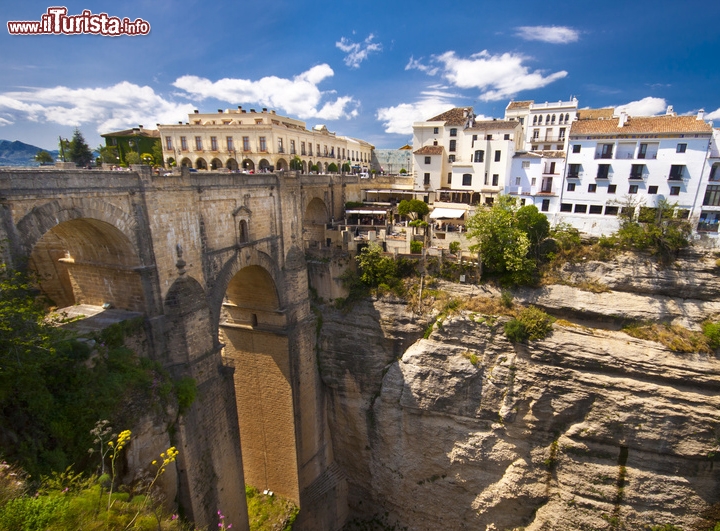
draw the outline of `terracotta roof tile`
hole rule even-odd
[[[442,155],[444,150],[443,146],[423,146],[423,147],[415,151],[414,150],[414,154],[421,155]]]
[[[528,100],[526,101],[514,101],[510,102],[506,108],[506,110],[511,110],[518,109],[529,108],[530,106],[534,101],[535,100]]]
[[[578,120],[595,119],[611,119],[614,114],[614,108],[603,108],[601,109],[579,109],[577,112],[577,116]]]
[[[696,116],[684,116],[664,115],[651,117],[628,117],[624,126],[618,128],[619,118],[596,120],[580,120],[573,122],[570,132],[571,136],[592,135],[606,135],[611,136],[631,134],[662,133],[701,133],[708,134],[712,133],[712,126],[701,120],[697,120]]]
[[[160,138],[160,133],[158,130],[136,129],[129,129],[121,131],[108,133],[106,133],[99,136],[104,137],[128,137],[132,136],[151,137],[155,137]]]
[[[520,125],[520,121],[510,120],[485,120],[483,121],[476,121],[472,126],[467,129],[472,130],[480,130],[503,129],[514,129]]]
[[[461,108],[453,108],[427,121],[441,121],[445,122],[445,125],[464,125],[467,119],[467,115],[473,112],[472,107],[465,107]]]

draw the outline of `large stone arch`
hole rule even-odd
[[[36,243],[51,229],[63,222],[75,219],[87,218],[101,221],[113,226],[126,236],[132,243],[134,252],[139,255],[139,247],[135,236],[138,229],[135,219],[124,211],[112,204],[93,198],[68,198],[55,200],[34,208],[17,223],[17,229],[23,255],[29,256]]]
[[[197,357],[209,351],[214,347],[213,342],[212,320],[204,289],[198,281],[190,276],[183,275],[172,284],[165,297],[163,305],[163,312],[165,316],[165,338],[166,351],[170,357],[168,361],[172,364],[181,364],[190,362],[192,358]]]
[[[330,219],[327,206],[323,200],[317,197],[313,197],[308,203],[304,210],[303,217],[303,239],[305,248],[319,248],[323,246],[325,241],[325,228]]]
[[[238,257],[223,274],[223,279],[218,288],[224,287],[218,325],[218,337],[221,342],[224,360],[233,365],[241,448],[245,483],[261,490],[268,489],[299,503],[300,492],[299,481],[291,352],[283,284],[278,268],[264,253],[243,249]]]

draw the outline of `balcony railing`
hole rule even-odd
[[[699,222],[697,228],[697,232],[708,232],[717,233],[720,223],[716,222],[712,223],[703,222]]]

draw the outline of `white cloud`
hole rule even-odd
[[[617,113],[623,111],[632,116],[651,116],[666,112],[667,106],[666,100],[662,98],[651,97],[647,97],[639,100],[616,106],[615,111]]]
[[[579,41],[579,32],[569,27],[557,26],[523,26],[516,28],[516,35],[526,40],[533,41],[540,41],[555,44],[564,44]]]
[[[322,92],[317,85],[326,79],[334,75],[334,71],[326,64],[320,64],[290,79],[268,76],[255,81],[235,78],[225,78],[214,82],[208,79],[189,75],[178,78],[172,85],[194,97],[202,99],[213,98],[234,103],[253,104],[280,109],[290,115],[305,119],[311,118],[334,119],[354,116],[357,103],[352,97],[346,96],[337,98],[332,102],[323,101],[329,92]]]
[[[715,120],[720,119],[720,108],[719,108],[714,111],[710,113],[704,115],[704,119],[707,120]]]
[[[442,74],[445,79],[458,88],[477,88],[481,90],[480,99],[484,101],[495,101],[507,99],[522,91],[540,88],[567,76],[567,72],[561,71],[545,76],[541,70],[530,71],[528,67],[523,64],[529,58],[520,54],[506,53],[499,55],[492,55],[485,50],[465,58],[458,58],[453,51],[449,51],[439,56],[434,57],[435,61],[444,65]]]
[[[431,76],[433,76],[437,74],[440,68],[436,67],[432,67],[428,65],[421,63],[422,59],[416,60],[411,56],[409,61],[407,65],[405,66],[405,70],[417,69],[418,70],[426,73]]]
[[[375,37],[372,33],[361,43],[355,43],[344,37],[342,37],[340,41],[335,43],[336,47],[347,54],[344,60],[345,64],[352,68],[359,68],[361,62],[367,59],[370,53],[382,51],[382,44],[372,42]]]
[[[422,92],[422,99],[414,103],[403,103],[395,106],[378,109],[376,115],[378,120],[382,121],[385,129],[385,133],[404,134],[412,134],[412,123],[427,120],[432,117],[442,113],[456,106],[450,99],[458,97],[454,94],[445,93],[438,91]]]
[[[0,108],[8,118],[2,121],[4,125],[26,119],[33,122],[52,122],[65,126],[79,126],[87,124],[96,124],[99,134],[142,124],[154,128],[156,123],[170,123],[191,112],[193,108],[193,104],[179,104],[165,99],[148,86],[141,86],[127,82],[122,82],[110,87],[76,89],[60,86],[4,93],[0,95]]]

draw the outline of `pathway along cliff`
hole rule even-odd
[[[514,304],[533,303],[560,318],[547,338],[522,344],[509,342],[502,331],[506,317],[483,313],[487,301],[500,296],[493,288],[442,283],[438,288],[463,301],[460,309],[450,312],[423,337],[430,319],[410,313],[405,301],[389,298],[357,303],[345,314],[328,304],[320,306],[322,321],[318,343],[318,362],[329,399],[328,412],[336,461],[348,479],[352,517],[364,521],[380,515],[379,520],[409,530],[543,530],[648,529],[669,524],[684,530],[713,529],[720,516],[720,362],[716,353],[676,353],[656,342],[636,339],[619,329],[628,319],[673,323],[698,331],[701,321],[720,318],[718,264],[716,255],[687,255],[667,270],[642,257],[622,256],[611,262],[568,267],[564,276],[573,283],[581,279],[606,288],[605,293],[593,293],[565,285],[515,292]]]

